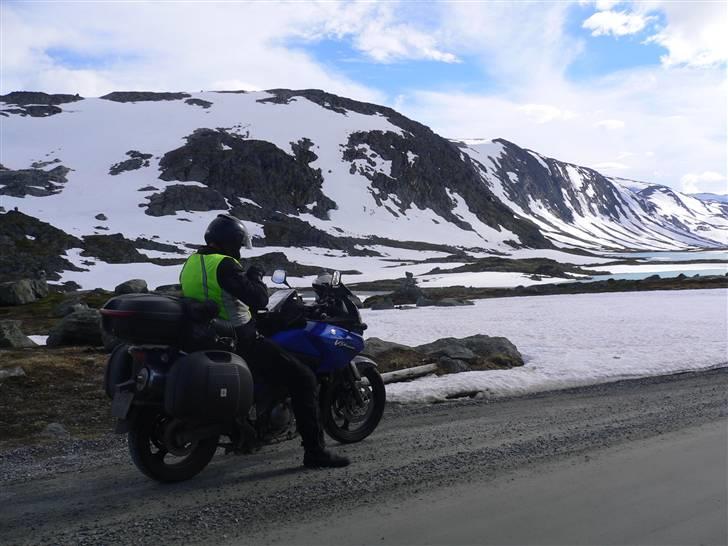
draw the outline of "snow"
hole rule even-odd
[[[475,141],[463,151],[484,166],[481,172],[484,183],[519,216],[530,219],[553,241],[560,245],[594,250],[609,249],[644,249],[669,250],[728,245],[728,219],[717,203],[706,203],[692,197],[673,193],[669,188],[616,178],[608,179],[612,184],[614,192],[622,202],[624,211],[616,218],[599,213],[595,206],[597,195],[596,189],[583,168],[569,164],[556,166],[572,185],[577,201],[572,203],[573,197],[562,187],[563,200],[574,216],[573,221],[566,222],[553,212],[548,203],[531,199],[525,210],[511,202],[503,182],[514,184],[519,181],[513,172],[507,172],[508,181],[501,181],[495,172],[504,149],[500,143]],[[646,188],[662,188],[645,198],[635,193]],[[543,160],[536,152],[527,151],[534,159]],[[551,172],[548,164],[540,163]]]
[[[45,335],[28,335],[27,337],[29,338],[38,345],[46,345],[47,340],[49,336]]]
[[[452,273],[441,275],[429,275],[418,277],[418,281],[421,287],[426,288],[458,286],[485,288],[502,288],[520,286],[529,286],[535,284],[573,282],[573,279],[567,279],[548,277],[543,277],[541,281],[532,280],[529,275],[515,272],[466,272],[464,273]]]
[[[674,271],[677,269],[685,270],[686,274],[690,272],[694,272],[698,273],[705,270],[719,270],[723,274],[728,273],[728,264],[704,263],[686,264],[682,265],[653,263],[648,264],[628,265],[614,265],[603,267],[599,267],[600,270],[604,270],[614,274],[633,273],[653,272],[658,274],[663,271]]]
[[[450,308],[420,308],[409,310],[363,311],[363,318],[368,325],[367,335],[413,346],[444,337],[464,337],[477,334],[508,337],[523,354],[526,364],[522,367],[506,370],[474,371],[387,385],[388,400],[394,402],[433,402],[464,393],[480,392],[489,397],[501,397],[615,381],[623,379],[707,369],[728,364],[728,289],[671,291],[527,297],[480,300],[474,306]]]

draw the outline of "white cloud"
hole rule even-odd
[[[618,162],[610,162],[609,161],[605,162],[597,163],[590,166],[597,170],[606,170],[610,171],[630,169],[628,165]]]
[[[557,120],[567,120],[572,119],[577,116],[575,113],[569,110],[563,110],[552,105],[540,104],[527,104],[518,107],[518,110],[526,114],[526,115],[537,123],[542,124]]]
[[[592,36],[599,36],[608,35],[623,36],[637,33],[643,30],[654,17],[647,16],[635,13],[629,13],[625,11],[598,11],[583,22],[583,27],[592,31]]]
[[[662,59],[663,64],[668,67],[683,65],[701,67],[724,64],[728,59],[728,4],[724,2],[664,2],[658,5],[664,13],[667,23],[657,34],[651,37],[649,41],[665,47],[668,52]]]
[[[601,128],[609,130],[615,130],[624,128],[625,124],[624,121],[617,119],[607,119],[598,121],[593,125],[596,127]]]
[[[442,135],[457,138],[503,138],[546,155],[577,164],[602,169],[604,173],[679,187],[681,173],[724,170],[726,163],[726,86],[722,70],[641,68],[622,72],[592,82],[572,83],[562,82],[549,89],[525,85],[499,95],[457,92],[415,92],[401,100],[401,109],[406,115],[425,122]],[[538,123],[544,119],[526,115],[523,108],[545,99],[555,112],[567,111],[574,115],[553,117],[548,123]],[[606,130],[597,123],[605,120],[621,120],[626,125],[623,130]]]
[[[681,188],[684,193],[697,193],[706,192],[724,194],[728,193],[728,183],[725,176],[717,172],[710,171],[706,171],[700,174],[694,173],[689,173],[681,177]]]
[[[22,89],[80,93],[88,97],[125,89],[169,90],[298,88],[315,87],[357,99],[388,103],[385,93],[356,81],[351,71],[318,61],[305,47],[320,40],[343,40],[346,46],[379,63],[419,60],[469,63],[470,72],[483,74],[481,81],[466,88],[450,81],[447,88],[436,79],[425,89],[399,89],[393,106],[448,137],[503,137],[547,155],[589,166],[603,165],[607,173],[681,186],[681,173],[726,172],[726,79],[722,65],[728,56],[722,30],[726,27],[726,5],[697,2],[676,3],[651,0],[637,3],[596,2],[601,13],[625,13],[628,17],[600,16],[591,31],[621,36],[646,23],[657,34],[650,40],[666,48],[663,65],[627,70],[576,83],[567,76],[569,67],[591,39],[573,36],[567,24],[575,6],[570,3],[376,3],[362,2],[278,3],[139,3],[0,2],[0,38],[2,50],[1,93]],[[719,184],[723,182],[689,178],[701,174],[688,174],[685,184]]]
[[[329,8],[326,4],[296,4],[270,3],[234,4],[204,3],[4,3],[0,5],[2,25],[2,74],[0,89],[3,93],[21,89],[45,90],[51,92],[78,92],[88,97],[122,89],[181,90],[215,89],[227,84],[261,89],[277,87],[316,87],[363,100],[384,101],[384,95],[316,62],[310,55],[287,44],[289,39],[306,35],[312,29],[321,29]],[[343,20],[349,13],[342,11],[338,16]]]

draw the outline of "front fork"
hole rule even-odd
[[[356,364],[351,360],[348,367],[347,378],[350,382],[352,389],[354,397],[357,403],[357,405],[362,406],[365,402],[359,388],[362,381],[362,377]]]

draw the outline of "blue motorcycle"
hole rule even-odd
[[[111,298],[101,311],[103,331],[120,341],[110,356],[105,375],[105,389],[112,402],[112,415],[118,420],[115,432],[127,434],[131,458],[140,471],[157,481],[174,482],[190,479],[205,468],[219,448],[238,453],[252,452],[261,446],[294,438],[297,434],[290,398],[285,389],[255,382],[244,360],[234,352],[235,334],[227,323],[217,318],[217,307],[214,303],[153,294],[134,294]],[[327,434],[341,443],[359,442],[371,434],[380,422],[386,402],[385,388],[375,362],[360,354],[364,349],[363,333],[367,326],[361,320],[358,299],[341,281],[339,272],[319,276],[314,282],[315,302],[305,303],[297,291],[288,285],[284,271],[275,271],[272,282],[287,286],[273,294],[266,309],[258,312],[256,318],[258,329],[313,369],[319,380],[320,418]]]

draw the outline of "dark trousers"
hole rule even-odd
[[[290,394],[297,426],[302,438],[304,448],[308,451],[323,448],[323,436],[319,420],[318,401],[318,383],[315,375],[311,369],[271,340],[261,337],[243,339],[239,337],[238,352],[247,362],[255,380],[272,385],[279,385],[285,387]]]

